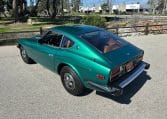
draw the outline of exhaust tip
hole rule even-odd
[[[146,63],[145,69],[149,69],[150,68],[150,64]]]
[[[123,89],[119,88],[115,88],[111,89],[115,91],[112,92],[112,95],[117,97],[123,94]]]

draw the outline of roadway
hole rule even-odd
[[[140,76],[131,84],[126,88],[123,95],[119,97],[115,97],[94,91],[87,95],[79,97],[72,96],[66,92],[61,83],[60,77],[52,72],[51,72],[38,64],[32,65],[28,65],[23,62],[19,54],[19,50],[14,46],[1,46],[0,49],[0,118],[3,119],[77,119],[81,118],[86,119],[149,119],[166,119],[167,115],[167,68],[166,64],[167,60],[167,35],[165,34],[163,35],[155,35],[141,36],[125,37],[128,41],[133,43],[145,50],[145,55],[144,60],[150,63],[151,67],[149,71],[144,73]]]

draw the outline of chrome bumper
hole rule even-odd
[[[129,77],[122,81],[119,85],[120,88],[124,88],[125,87],[138,77],[145,69],[146,65],[145,63],[141,63],[143,64],[139,64],[141,65],[136,69],[134,73],[129,76]]]
[[[128,76],[120,78],[120,80],[115,82],[114,81],[112,86],[102,86],[98,84],[94,83],[90,81],[88,81],[88,85],[92,88],[96,90],[109,93],[115,96],[118,96],[122,94],[123,92],[123,88],[124,88],[138,77],[145,69],[149,69],[150,65],[150,64],[143,62],[133,70]]]

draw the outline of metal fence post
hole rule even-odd
[[[40,35],[44,34],[43,33],[43,30],[41,26],[40,28]]]
[[[117,24],[116,29],[116,34],[119,35],[119,26]]]
[[[149,33],[149,23],[147,23],[145,27],[145,35],[148,35]]]

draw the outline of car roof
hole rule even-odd
[[[63,33],[63,32],[68,33],[72,35],[81,35],[82,34],[91,32],[96,31],[102,30],[104,29],[95,26],[85,25],[73,25],[69,26],[71,25],[67,25],[65,26],[57,26],[50,29],[51,30],[55,31],[59,31]]]

